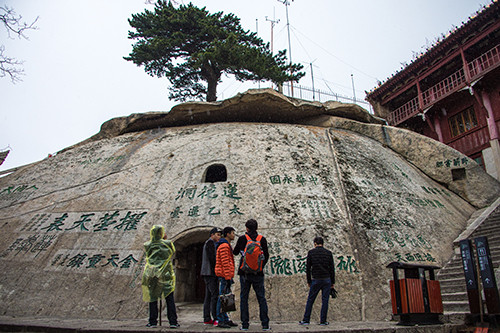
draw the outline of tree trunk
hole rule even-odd
[[[217,100],[217,95],[216,90],[217,92],[217,86],[218,80],[216,79],[210,79],[208,80],[207,81],[208,85],[206,101],[209,102],[213,102]]]
[[[202,65],[201,73],[202,77],[206,80],[208,86],[207,91],[206,101],[211,102],[216,101],[217,97],[217,85],[219,81],[220,77],[222,73],[218,71],[216,67],[212,65],[210,61],[208,61]]]

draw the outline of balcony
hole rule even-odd
[[[430,88],[422,92],[422,105],[419,104],[418,96],[409,101],[391,113],[388,117],[389,124],[395,126],[412,117],[423,110],[466,86],[467,82],[466,76],[463,68],[462,68]],[[492,70],[500,65],[500,44],[490,50],[467,64],[468,75],[471,82],[479,78],[483,75]]]

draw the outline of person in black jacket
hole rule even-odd
[[[270,331],[269,322],[267,301],[265,297],[264,278],[264,271],[254,274],[247,274],[238,267],[238,274],[240,277],[240,285],[241,289],[240,294],[240,308],[242,325],[240,329],[246,331],[249,327],[249,317],[248,302],[249,292],[252,285],[255,291],[259,306],[259,313],[263,331]],[[238,239],[233,251],[233,255],[243,254],[247,243],[246,235],[248,235],[254,242],[258,236],[257,230],[258,226],[257,220],[251,219],[245,223],[246,230],[246,234],[241,236]],[[266,238],[262,236],[260,243],[264,256],[263,266],[264,268],[269,259],[268,244]]]
[[[298,323],[302,325],[308,325],[310,321],[311,313],[314,302],[320,290],[322,291],[322,304],[320,318],[320,325],[328,325],[327,318],[330,290],[334,288],[335,280],[335,273],[332,253],[323,247],[324,242],[323,238],[318,236],[314,238],[314,248],[307,253],[306,270],[307,282],[310,287],[304,315],[303,320]]]
[[[217,314],[216,309],[219,292],[217,276],[215,275],[216,253],[216,243],[221,239],[221,230],[215,227],[210,232],[210,238],[205,243],[203,247],[202,258],[202,263],[200,275],[203,277],[205,284],[205,296],[203,310],[204,324],[209,325],[217,325]]]

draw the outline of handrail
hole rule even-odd
[[[452,93],[457,91],[462,88],[467,84],[466,79],[464,68],[462,68],[457,71],[422,93],[423,104],[419,108],[418,97],[412,99],[389,114],[388,119],[389,124],[395,126],[410,118],[424,109],[443,99]],[[487,72],[500,65],[500,44],[468,63],[466,67],[469,72],[471,80],[475,80]]]

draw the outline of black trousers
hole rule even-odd
[[[204,322],[208,322],[211,320],[217,320],[217,313],[216,309],[219,292],[218,284],[218,280],[216,276],[203,276],[206,287],[205,290],[205,296],[203,308],[203,312]]]
[[[174,325],[178,323],[177,320],[177,315],[175,305],[174,297],[174,293],[172,292],[165,298],[167,313],[168,320],[170,325]],[[154,301],[149,303],[149,324],[154,325],[158,324],[158,301]]]

